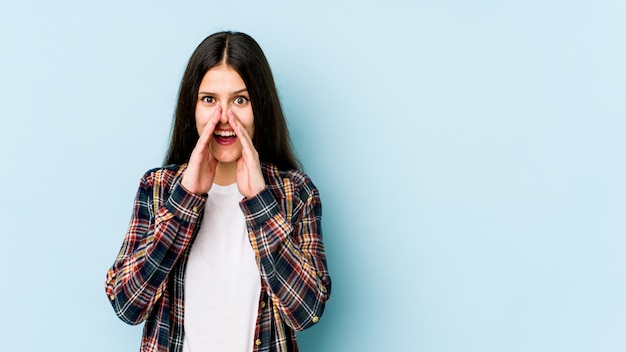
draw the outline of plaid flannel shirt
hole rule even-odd
[[[262,163],[262,169],[267,187],[255,197],[241,200],[240,206],[244,214],[250,241],[256,256],[261,279],[261,288],[254,342],[254,351],[268,351],[285,352],[298,350],[295,333],[318,322],[330,294],[331,282],[327,269],[321,233],[321,204],[318,191],[306,175],[298,170],[281,171],[271,164]],[[132,217],[119,254],[106,276],[105,290],[118,317],[125,322],[133,325],[145,322],[140,352],[181,352],[184,338],[184,275],[190,247],[199,228],[207,196],[198,196],[185,190],[180,183],[186,165],[165,167],[148,171],[142,178],[134,203]]]

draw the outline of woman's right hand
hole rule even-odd
[[[208,193],[213,183],[218,162],[211,154],[210,144],[215,127],[219,121],[221,116],[221,108],[219,105],[215,110],[214,114],[205,126],[192,152],[186,169],[181,182],[182,186],[188,191],[198,195],[203,195]]]

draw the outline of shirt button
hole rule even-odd
[[[257,339],[255,342],[256,345],[259,346],[263,343],[262,342],[261,339]]]
[[[198,207],[197,206],[193,206],[192,209],[193,212],[196,213],[198,212]]]
[[[312,322],[315,323],[317,323],[319,321],[319,317],[315,316],[312,318]]]
[[[266,305],[265,301],[262,301],[260,305],[260,306],[263,310],[266,306]]]
[[[115,295],[113,294],[112,293],[109,297],[112,302],[115,298]]]

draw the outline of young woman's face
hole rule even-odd
[[[234,135],[234,127],[228,123],[228,110],[232,111],[247,131],[252,140],[254,134],[253,113],[251,104],[246,86],[239,74],[232,67],[221,64],[207,71],[201,82],[198,93],[195,117],[198,134],[200,134],[215,112],[218,106],[221,107],[221,117],[215,128],[210,144],[211,152],[218,161],[225,163],[233,162],[240,158],[242,153],[242,147],[238,136]]]

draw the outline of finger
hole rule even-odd
[[[243,127],[239,119],[234,113],[232,110],[228,110],[227,115],[228,115],[229,123],[235,130],[238,136],[250,138],[247,132]]]
[[[196,144],[206,146],[209,142],[212,136],[216,126],[218,124],[221,114],[221,106],[218,105],[213,114],[203,129],[198,141]]]
[[[250,155],[247,156],[254,156],[249,154],[252,153],[253,155],[256,151],[247,130],[246,130],[241,122],[237,116],[230,109],[228,112],[229,122],[234,128],[236,133],[240,138],[240,142],[242,145],[242,149]]]
[[[210,152],[209,155],[209,169],[212,170],[216,170],[218,162],[218,161]]]
[[[243,159],[244,158],[241,158],[237,160],[237,173],[244,175],[245,167],[245,163]]]

